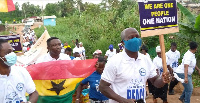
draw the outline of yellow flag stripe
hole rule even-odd
[[[145,28],[141,28],[141,30],[146,30],[155,29],[159,29],[167,27],[177,27],[179,25],[177,24],[175,25],[170,25],[164,26],[152,27]]]
[[[52,83],[51,85],[51,81],[55,82],[57,84],[61,83],[62,81],[66,80],[63,86],[64,88],[64,89],[60,91],[59,96],[62,95],[63,95],[75,89],[77,83],[78,83],[84,79],[85,78],[69,78],[71,79],[67,79],[51,80],[34,80],[35,86],[36,84],[36,89],[38,92],[40,96],[57,96],[57,93],[54,91],[47,90],[53,88]]]
[[[8,12],[7,0],[0,0],[0,12]]]

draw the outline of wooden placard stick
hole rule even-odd
[[[166,61],[165,48],[164,39],[164,35],[162,34],[163,35],[159,35],[159,38],[161,50],[161,55],[162,59],[163,71],[165,74],[167,71],[167,65]]]

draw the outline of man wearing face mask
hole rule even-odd
[[[6,40],[2,39],[0,39],[0,103],[31,103],[36,103],[38,99],[38,94],[36,90],[35,85],[30,75],[26,69],[21,67],[13,66],[16,62],[17,58],[16,54],[13,52],[13,48],[11,46]],[[27,100],[25,95],[26,91],[29,95],[29,101],[27,102]]]
[[[146,56],[141,54],[138,52],[141,45],[142,41],[139,37],[139,35],[138,31],[134,28],[128,28],[124,30],[123,30],[121,34],[121,38],[125,45],[125,50],[122,52],[115,55],[108,61],[105,67],[103,74],[102,74],[100,83],[99,88],[102,94],[109,98],[110,98],[109,103],[134,103],[139,100],[144,99],[140,102],[136,102],[139,103],[143,103],[145,102],[146,92],[146,82],[148,78],[151,81],[153,85],[159,88],[163,86],[165,85],[163,84],[170,82],[171,78],[168,72],[162,74],[162,77],[159,77],[156,72],[156,69],[151,60],[146,57]]]

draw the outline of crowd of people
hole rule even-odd
[[[195,54],[198,46],[196,42],[190,42],[190,49],[185,53],[181,64],[179,65],[178,61],[180,57],[180,53],[177,49],[176,43],[171,43],[171,49],[166,53],[167,65],[168,71],[164,71],[162,63],[161,50],[160,46],[157,46],[156,49],[157,56],[155,58],[151,59],[148,53],[148,48],[144,45],[142,45],[142,41],[137,30],[134,28],[125,28],[121,33],[121,41],[116,49],[114,47],[111,43],[109,46],[104,56],[102,51],[98,49],[92,54],[93,58],[97,58],[98,60],[95,65],[96,69],[90,76],[81,81],[79,86],[76,91],[73,97],[73,103],[145,103],[146,96],[152,94],[153,96],[152,102],[157,103],[157,98],[161,98],[163,101],[163,103],[168,103],[167,98],[167,93],[172,96],[174,93],[174,87],[179,81],[173,76],[176,72],[180,79],[184,79],[184,84],[183,82],[184,90],[182,94],[179,99],[183,103],[190,103],[190,99],[192,92],[193,88],[191,75],[194,71],[194,67],[200,73],[200,69],[196,65],[196,61]],[[12,48],[6,40],[0,39],[0,85],[0,103],[10,103],[14,102],[19,103],[36,103],[38,98],[38,94],[33,81],[29,73],[25,70],[17,69],[13,66],[16,62],[17,58],[16,54],[13,52]],[[75,48],[72,49],[67,42],[62,44],[58,37],[52,37],[47,40],[47,45],[48,53],[40,57],[36,60],[36,64],[46,62],[52,61],[67,60],[85,60],[86,58],[85,52],[87,52],[83,46],[83,43],[78,41],[78,39],[74,42]],[[23,45],[27,49],[23,48],[24,52],[28,51],[28,48],[35,43],[36,38],[35,37],[34,31],[30,29],[30,33],[24,34],[24,41]],[[12,101],[7,97],[12,94],[16,94],[18,98]],[[25,92],[29,93],[29,101],[27,102],[25,95]],[[146,82],[148,85],[149,93],[146,92]],[[169,93],[168,90],[168,84],[170,84],[169,87]],[[58,99],[64,98],[63,96]]]
[[[23,35],[23,45],[22,43],[23,47],[23,52],[25,52],[29,51],[29,50],[36,42],[37,37],[36,36],[34,30],[30,29],[28,29],[28,32],[24,32]]]

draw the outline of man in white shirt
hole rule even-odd
[[[0,39],[0,103],[31,103],[36,103],[38,99],[38,93],[37,93],[35,85],[30,75],[26,69],[21,67],[13,66],[16,62],[17,58],[16,54],[13,52],[13,48],[11,46],[6,40],[2,39]],[[29,95],[29,101],[27,102],[27,100],[25,95],[26,91]]]
[[[47,40],[47,45],[48,53],[42,56],[37,59],[36,63],[46,62],[60,60],[71,60],[71,57],[70,59],[69,55],[62,53],[61,52],[61,47],[62,49],[61,45],[61,41],[56,37],[52,37]]]
[[[171,60],[171,64],[170,65],[173,70],[172,72],[175,71],[178,66],[178,60],[180,57],[180,53],[177,49],[177,44],[174,42],[172,42],[171,45],[171,49],[167,52],[166,53],[166,57],[170,62]],[[176,78],[170,82],[169,89],[169,93],[167,94],[171,95],[174,95],[174,91],[173,88],[178,84],[178,80]]]
[[[79,47],[81,51],[81,55],[82,55],[81,57],[84,61],[85,59],[85,48],[83,47],[83,43],[81,41],[79,44],[80,47]]]
[[[76,51],[77,52],[81,55],[79,56],[82,56],[82,49],[81,51],[79,43],[76,43],[76,45],[74,49],[73,50],[73,55]]]
[[[152,61],[142,54],[138,53],[140,47],[142,43],[141,39],[140,39],[138,31],[134,28],[128,28],[124,30],[123,30],[121,34],[121,38],[123,41],[125,45],[125,50],[122,52],[115,55],[108,61],[102,74],[100,83],[99,88],[102,94],[103,94],[107,97],[110,98],[109,103],[133,103],[137,100],[143,99],[144,103],[145,102],[146,92],[146,82],[148,78],[151,81],[153,85],[157,87],[161,87],[165,85],[164,84],[169,82],[170,80],[169,72],[163,73],[161,78],[157,75],[155,66],[153,65]]]
[[[109,46],[109,50],[106,51],[105,58],[108,60],[114,55],[116,54],[116,50],[111,43]]]

